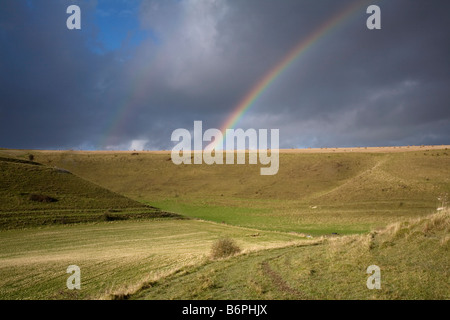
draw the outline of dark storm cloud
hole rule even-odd
[[[0,6],[0,25],[2,30],[0,56],[1,75],[0,80],[0,106],[1,110],[0,143],[3,147],[66,147],[85,141],[91,136],[96,134],[96,124],[103,99],[99,86],[101,80],[108,72],[109,57],[99,57],[87,50],[86,37],[82,34],[68,31],[65,26],[68,15],[65,14],[69,1],[36,1],[29,5],[24,1],[1,1]],[[84,2],[86,7],[93,7],[93,3]],[[89,24],[89,15],[85,15],[85,23]],[[86,33],[96,31],[86,28]]]
[[[383,15],[383,30],[373,32],[357,26],[364,24],[366,16],[359,17],[316,45],[308,57],[301,58],[295,71],[289,71],[285,79],[275,85],[277,93],[268,96],[258,107],[270,113],[271,107],[280,104],[291,120],[283,124],[284,119],[280,119],[279,124],[285,137],[297,145],[309,146],[338,145],[359,145],[410,144],[425,140],[434,143],[446,143],[449,139],[449,129],[438,128],[449,124],[450,114],[448,104],[450,97],[447,89],[449,82],[449,63],[447,57],[449,53],[448,38],[449,34],[446,27],[445,9],[429,3],[390,1],[380,3]],[[426,132],[436,132],[432,142]]]
[[[219,127],[249,90],[300,41],[353,1],[259,0],[232,1],[206,0],[142,1],[138,18],[142,28],[154,34],[134,48],[121,48],[108,54],[98,55],[92,48],[96,43],[98,29],[93,18],[96,1],[79,1],[83,13],[82,32],[70,32],[65,27],[65,9],[71,1],[38,1],[30,8],[25,1],[1,1],[0,6],[0,147],[49,148],[72,148],[84,146],[122,148],[139,145],[149,148],[171,148],[170,135],[173,130],[180,127],[191,129],[195,120],[204,120],[204,127]],[[324,36],[286,70],[259,98],[237,126],[244,128],[280,128],[281,147],[390,145],[397,144],[441,144],[449,142],[450,134],[449,86],[450,82],[450,30],[446,22],[450,5],[441,1],[374,1],[382,10],[382,30],[370,31],[365,26],[367,15],[364,7],[341,25]]]

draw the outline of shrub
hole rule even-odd
[[[213,243],[211,251],[211,257],[214,259],[227,257],[239,253],[241,250],[232,239],[226,238],[222,239],[220,239]]]
[[[34,155],[33,154],[30,154],[28,155],[29,161],[34,161]]]
[[[110,213],[105,212],[101,217],[101,220],[106,221],[111,221],[126,220],[126,217],[122,216],[114,215]]]
[[[47,203],[53,202],[57,202],[58,200],[54,198],[50,197],[46,195],[38,194],[31,194],[30,193],[29,198],[31,201]]]

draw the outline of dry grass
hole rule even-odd
[[[220,239],[213,243],[211,250],[211,257],[212,259],[216,259],[228,257],[237,254],[241,252],[241,248],[238,246],[234,240],[227,238],[222,238],[224,239]]]
[[[34,152],[35,160],[49,166],[29,162],[26,151],[1,150],[0,155],[14,152],[14,161],[1,161],[4,186],[0,193],[2,200],[2,218],[11,222],[10,210],[24,205],[38,219],[44,212],[50,215],[63,214],[65,209],[81,208],[80,214],[91,215],[93,209],[106,222],[67,226],[56,226],[23,230],[0,230],[0,298],[17,299],[72,299],[103,298],[108,299],[163,298],[219,298],[294,299],[299,297],[309,299],[448,299],[449,216],[448,208],[430,216],[424,214],[436,205],[436,195],[449,191],[450,158],[445,151],[423,147],[405,148],[393,150],[328,150],[321,152],[283,152],[280,157],[280,172],[277,176],[261,178],[256,166],[174,166],[164,152],[151,153],[139,152],[139,156],[132,156],[131,152]],[[116,221],[116,208],[143,207],[142,204],[118,195],[124,194],[147,204],[151,201],[166,206],[166,210],[221,223],[194,220],[166,221]],[[225,237],[235,239],[242,252],[228,258],[210,260],[210,249],[214,242]],[[82,270],[82,292],[75,296],[64,290],[66,277],[65,270],[69,264],[78,264]],[[373,264],[380,265],[382,272],[382,291],[370,291],[365,287],[366,267]],[[31,202],[27,197],[30,193],[45,194],[59,199],[54,203]],[[331,233],[347,234],[367,231],[374,227],[379,227],[367,234],[330,237]],[[300,234],[329,235],[313,241],[302,238]],[[73,174],[54,169],[54,165],[70,170]],[[87,199],[88,188],[97,196]],[[69,196],[52,192],[68,191]]]
[[[210,247],[218,238],[229,237],[235,239],[244,250],[262,250],[275,246],[285,246],[301,240],[299,236],[272,232],[261,232],[258,238],[250,236],[255,230],[196,220],[162,220],[158,221],[120,221],[62,226],[54,226],[21,230],[0,230],[0,299],[64,299],[65,295],[60,294],[61,290],[65,292],[66,271],[67,266],[74,264],[81,268],[82,276],[82,293],[79,298],[123,298],[150,285],[155,281],[173,274],[179,274],[209,260]]]
[[[211,261],[184,274],[176,274],[160,280],[155,286],[138,292],[134,298],[147,299],[326,299],[450,299],[450,277],[448,268],[450,211],[446,210],[417,219],[408,219],[401,223],[394,223],[385,228],[363,235],[353,235],[338,237],[325,237],[320,241],[311,242],[307,245],[302,245],[262,251],[232,257],[228,259]],[[366,286],[367,277],[366,268],[371,265],[378,265],[381,270],[381,290],[369,290]]]
[[[260,177],[258,165],[186,165],[176,166],[170,160],[170,152],[139,152],[139,156],[131,156],[132,152],[34,152],[36,160],[48,165],[61,167],[108,189],[170,212],[175,212],[191,217],[266,230],[292,231],[311,235],[364,233],[374,228],[383,227],[390,223],[412,217],[423,216],[436,207],[436,196],[450,191],[450,158],[444,146],[426,147],[415,147],[389,148],[357,148],[352,149],[294,150],[280,153],[280,170],[276,176]]]

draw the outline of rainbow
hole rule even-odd
[[[358,0],[350,5],[327,21],[297,45],[279,62],[266,73],[252,88],[237,105],[231,114],[221,126],[220,131],[224,133],[222,139],[215,140],[206,148],[211,149],[216,149],[219,144],[223,146],[223,142],[226,138],[226,129],[230,129],[234,127],[255,102],[286,69],[297,59],[322,38],[348,19],[364,5],[368,3],[368,0]],[[102,134],[96,144],[101,148],[108,146],[111,137],[122,130],[129,117],[130,111],[138,106],[138,102],[142,101],[146,93],[145,86],[146,81],[145,76],[156,61],[153,61],[140,70],[140,71],[131,85],[130,84],[131,92],[119,104],[114,116],[110,118]]]
[[[252,88],[237,105],[232,113],[223,124],[220,129],[223,134],[223,138],[215,141],[208,146],[208,150],[217,149],[221,144],[223,147],[223,143],[226,138],[226,130],[234,127],[255,102],[286,69],[296,60],[310,48],[331,31],[335,29],[339,25],[344,22],[350,17],[368,1],[365,1],[360,0],[353,3],[334,16],[309,35],[306,39],[302,39],[286,56],[264,75]]]
[[[137,75],[135,79],[130,86],[131,88],[130,93],[124,97],[122,101],[117,105],[119,106],[113,117],[111,117],[105,127],[104,133],[99,137],[97,144],[100,148],[106,148],[111,142],[112,144],[111,138],[114,134],[118,134],[129,120],[129,115],[131,114],[131,110],[137,106],[138,102],[143,100],[143,85],[142,85],[145,74],[145,70],[150,69],[148,68],[142,71]]]

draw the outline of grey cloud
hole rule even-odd
[[[170,135],[175,128],[191,128],[194,120],[204,120],[204,127],[219,127],[249,90],[298,43],[352,1],[260,0],[183,0],[179,1],[143,1],[139,14],[141,26],[155,33],[157,40],[149,38],[124,56],[122,50],[100,56],[89,50],[89,43],[96,42],[95,25],[89,16],[95,7],[95,2],[89,2],[83,12],[88,12],[83,33],[70,33],[56,26],[64,23],[55,12],[61,10],[67,2],[39,2],[39,16],[29,19],[25,2],[2,1],[0,5],[0,71],[0,147],[72,147],[84,145],[125,148],[134,140],[148,140],[147,148],[171,148]],[[450,80],[450,31],[447,20],[450,5],[441,1],[375,1],[382,9],[382,30],[370,31],[365,27],[366,14],[364,8],[317,42],[285,71],[259,98],[237,125],[244,128],[280,128],[280,147],[325,146],[352,146],[406,144],[448,143],[450,136],[449,84]]]

